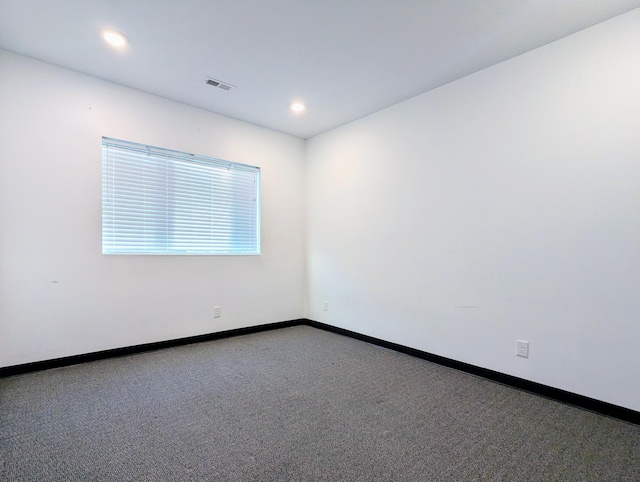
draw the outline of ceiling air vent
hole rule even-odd
[[[204,79],[204,83],[208,85],[222,89],[227,91],[232,90],[235,86],[231,84],[229,84],[219,80],[208,77]]]

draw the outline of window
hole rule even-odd
[[[256,167],[103,137],[102,150],[102,249],[103,254],[211,255],[260,254],[260,206],[259,191],[260,169]]]

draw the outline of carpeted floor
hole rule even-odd
[[[395,480],[461,481],[476,480],[640,481],[640,426],[601,416],[373,345],[306,326],[299,326],[0,379],[0,481],[99,480],[184,481],[191,480],[234,481]]]

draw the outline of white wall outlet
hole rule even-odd
[[[517,346],[516,351],[516,355],[522,357],[528,358],[529,354],[529,341],[517,340],[516,342]]]
[[[214,309],[214,318],[220,318],[221,316],[221,307],[219,306],[215,306]]]
[[[329,302],[327,301],[323,301],[322,304],[323,311],[328,311],[329,307]]]

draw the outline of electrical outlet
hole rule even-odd
[[[214,309],[214,318],[220,318],[221,316],[221,307],[219,306],[215,306]]]
[[[529,354],[529,341],[517,340],[516,343],[517,344],[516,355],[521,357],[528,358]]]
[[[327,301],[323,301],[322,304],[323,311],[328,311],[329,307],[329,302]]]

